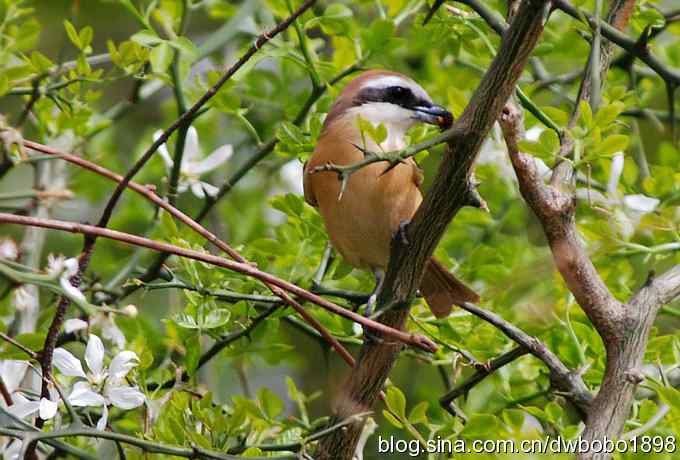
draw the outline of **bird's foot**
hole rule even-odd
[[[404,220],[400,222],[398,232],[402,242],[405,246],[409,246],[409,241],[407,235],[407,228],[410,223],[410,220]]]

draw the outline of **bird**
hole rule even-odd
[[[337,174],[329,165],[341,166],[355,164],[364,158],[365,152],[398,151],[407,147],[406,131],[417,123],[426,123],[444,127],[450,126],[453,120],[451,113],[443,107],[435,104],[425,90],[411,78],[396,72],[376,69],[363,72],[348,83],[336,99],[326,116],[313,153],[304,166],[303,183],[305,201],[318,209],[332,245],[348,264],[356,268],[373,271],[376,283],[375,288],[369,298],[364,314],[370,316],[383,283],[389,259],[392,237],[409,223],[424,198],[420,188],[424,176],[413,158],[409,158],[393,166],[380,162],[371,163],[353,172],[343,186]],[[419,289],[433,314],[438,318],[447,317],[455,304],[466,302],[477,303],[480,296],[451,273],[436,258],[431,258],[426,265]],[[362,131],[361,118],[375,126],[384,125],[387,136],[379,145]]]

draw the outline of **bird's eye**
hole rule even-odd
[[[393,86],[388,88],[388,92],[390,96],[390,98],[397,100],[403,99],[407,97],[410,93],[410,89],[400,86]]]

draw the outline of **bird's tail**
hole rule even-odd
[[[438,261],[432,257],[427,264],[423,278],[420,285],[420,292],[424,296],[429,307],[433,314],[438,318],[443,318],[449,315],[454,304],[465,302],[475,303],[479,301],[480,296],[453,275]]]

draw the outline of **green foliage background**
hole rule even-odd
[[[292,174],[311,153],[325,113],[348,78],[332,86],[328,82],[350,66],[387,68],[405,73],[423,85],[434,100],[461,114],[500,40],[482,19],[463,6],[458,16],[443,9],[424,27],[425,2],[412,0],[322,2],[264,48],[209,102],[209,109],[194,122],[204,155],[225,144],[234,145],[233,158],[201,179],[219,187],[273,137],[279,140],[275,150],[253,168],[216,206],[204,223],[264,270],[310,289],[327,241],[320,217],[303,200]],[[122,174],[152,142],[152,134],[177,119],[174,70],[188,102],[193,103],[261,32],[288,14],[300,2],[197,0],[183,22],[182,0],[132,1],[0,0],[0,111],[14,127],[31,95],[22,93],[37,76],[66,61],[76,61],[70,70],[39,80],[46,93],[36,101],[22,127],[23,137],[50,145],[64,143],[84,157]],[[585,106],[574,135],[582,149],[576,169],[586,177],[577,215],[580,232],[600,273],[617,298],[625,301],[652,273],[680,263],[680,177],[678,144],[671,138],[665,87],[659,76],[636,63],[634,84],[626,70],[615,66],[608,76],[599,111]],[[191,392],[173,391],[154,426],[144,426],[144,410],[113,413],[112,428],[163,443],[226,449],[237,445],[292,442],[323,424],[347,374],[346,366],[287,309],[280,309],[247,336],[231,344],[185,385]],[[539,225],[520,197],[496,129],[475,172],[491,212],[465,208],[455,219],[435,254],[483,295],[483,305],[544,341],[570,368],[581,369],[586,383],[595,390],[601,381],[605,362],[602,342],[557,273]],[[406,350],[391,377],[388,404],[402,419],[383,416],[380,404],[375,409],[378,428],[365,451],[365,459],[377,458],[375,436],[521,439],[551,435],[575,436],[579,429],[579,415],[562,397],[551,392],[546,368],[533,357],[524,357],[493,374],[457,403],[470,420],[464,425],[439,407],[436,399],[446,391],[443,378],[459,383],[474,371],[459,350],[483,362],[511,349],[514,345],[492,326],[459,311],[446,320],[434,320],[420,300],[408,328],[430,336],[442,347],[434,356]],[[251,301],[226,302],[204,293],[159,286],[141,289],[121,300],[118,294],[155,259],[153,254],[101,239],[86,278],[88,299],[116,298],[114,306],[137,305],[137,318],[115,317],[131,348],[141,357],[135,383],[150,388],[175,376],[175,366],[192,372],[212,340],[244,328],[262,307]],[[519,86],[560,128],[565,126],[579,80],[543,87],[536,75],[539,62],[551,77],[580,70],[588,58],[590,29],[556,11]],[[680,434],[680,416],[678,311],[672,305],[661,311],[646,355],[647,375],[626,430],[647,422],[663,401],[672,411],[648,433],[665,436]],[[109,227],[193,248],[203,247],[200,238],[127,191]],[[68,165],[66,186],[74,198],[49,204],[55,219],[95,222],[114,186],[100,177]],[[188,260],[171,259],[164,277],[202,289],[268,295],[266,288],[251,279]],[[334,259],[323,283],[327,287],[366,292],[372,289],[372,278]],[[627,33],[636,37],[647,27],[667,27],[658,9],[669,9],[673,2],[639,1]],[[11,152],[16,165],[0,182],[0,194],[30,190],[36,163]],[[680,69],[680,22],[669,25],[650,47],[665,64]],[[308,304],[308,310],[355,352],[362,337],[348,322]],[[73,257],[80,251],[81,237],[50,232],[41,259],[52,253]],[[521,146],[552,166],[558,151],[557,136],[546,128],[537,140]],[[167,193],[167,171],[160,157],[153,159],[135,179]],[[39,348],[54,311],[56,297],[45,291],[36,336],[22,337]],[[623,196],[643,194],[660,200],[653,212],[637,215],[623,205]],[[10,285],[0,278],[2,329],[9,329],[15,314]],[[609,181],[613,154],[625,152],[624,172],[615,190],[601,191]],[[326,89],[299,126],[292,124],[316,83]],[[194,216],[205,203],[187,191],[178,197],[177,207]],[[440,147],[417,157],[430,181],[439,162]],[[77,333],[66,347],[81,356],[87,336]],[[17,210],[32,203],[29,199],[1,199],[0,206]],[[626,454],[616,458],[679,458],[670,454]],[[0,234],[20,240],[25,229],[5,227]],[[418,127],[409,134],[413,143],[434,133]],[[504,16],[504,1],[490,1],[487,6]],[[147,390],[149,400],[161,399],[168,390]],[[640,158],[646,157],[651,175],[641,174]],[[541,458],[480,454],[474,458]],[[527,113],[527,130],[542,124]],[[4,343],[1,358],[12,357],[14,350]],[[587,200],[589,189],[608,200]],[[573,2],[592,12],[594,1]],[[141,458],[140,451],[129,447],[128,458]],[[94,294],[102,285],[111,297]],[[625,116],[642,108],[647,116]],[[71,441],[90,448],[90,440]],[[167,147],[173,155],[174,135]]]

